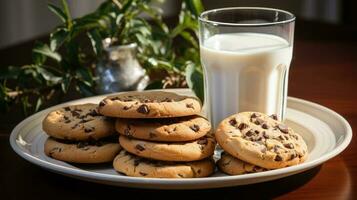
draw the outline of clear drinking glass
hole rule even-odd
[[[200,54],[205,76],[205,103],[209,119],[211,120],[212,124],[216,127],[220,121],[229,116],[238,112],[249,111],[256,111],[268,114],[276,114],[280,120],[284,119],[286,107],[289,68],[292,56],[295,16],[289,12],[281,10],[269,8],[251,7],[235,7],[210,10],[202,13],[199,20],[199,26]]]

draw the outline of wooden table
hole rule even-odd
[[[350,199],[357,198],[357,137],[353,138],[349,147],[341,154],[322,165],[304,173],[274,181],[258,184],[237,187],[217,189],[188,191],[174,191],[144,190],[114,187],[81,181],[52,173],[33,165],[22,159],[13,152],[9,144],[9,133],[20,118],[10,113],[0,118],[0,199],[26,199],[30,198],[69,199],[97,199],[109,194],[112,198],[135,197],[144,197],[167,198],[176,197],[184,199],[190,198],[199,199],[210,197],[220,199],[241,199],[250,198],[269,199],[273,198],[284,199]],[[347,28],[335,27],[322,25],[318,26],[300,23],[297,27],[296,39],[289,83],[289,95],[318,103],[336,111],[345,117],[352,126],[352,129],[357,130],[357,53],[356,30],[351,31]],[[0,64],[19,63],[18,56],[21,51],[21,59],[29,59],[29,43],[0,51]]]

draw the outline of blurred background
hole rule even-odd
[[[357,7],[357,2],[352,0],[263,0],[202,0],[206,9],[234,6],[258,6],[279,8],[293,12],[298,18],[297,25],[304,23],[307,26],[301,27],[297,26],[297,39],[301,38],[318,38],[339,39],[343,40],[350,39],[356,39],[355,32],[357,25],[357,12],[354,11]],[[54,0],[47,1],[45,0],[0,0],[0,49],[38,38],[47,34],[60,22],[47,8],[48,3],[58,4],[61,2]],[[68,0],[71,11],[75,18],[95,10],[102,0]],[[169,20],[177,16],[180,6],[180,1],[174,0],[168,0],[163,5],[165,17]],[[338,30],[326,29],[319,24],[331,24],[334,29],[351,29],[351,34],[345,37],[341,37],[338,33]],[[315,22],[311,25],[304,22]],[[317,30],[318,34],[312,34]]]

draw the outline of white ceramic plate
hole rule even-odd
[[[250,184],[272,180],[296,174],[307,170],[319,165],[337,155],[345,149],[351,141],[352,135],[352,131],[350,126],[347,121],[338,114],[331,110],[318,104],[295,98],[288,97],[288,106],[286,119],[286,123],[302,135],[308,146],[310,157],[306,162],[298,165],[280,169],[257,173],[234,176],[230,176],[217,172],[210,177],[202,178],[180,179],[169,179],[129,177],[116,173],[111,166],[111,164],[103,165],[75,165],[55,160],[46,156],[43,150],[44,142],[48,136],[42,130],[41,122],[48,112],[63,106],[67,105],[92,102],[97,104],[106,95],[93,97],[86,98],[66,103],[46,109],[27,118],[15,127],[11,134],[10,141],[12,147],[17,154],[30,162],[53,172],[80,179],[94,182],[119,186],[145,188],[168,189],[185,189],[214,188]],[[190,90],[184,89],[174,90],[175,92],[183,94],[190,94]],[[215,156],[219,156],[217,151]]]

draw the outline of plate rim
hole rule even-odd
[[[292,101],[309,106],[314,107],[327,113],[337,119],[342,124],[345,131],[345,137],[343,141],[331,151],[312,161],[289,167],[257,173],[234,176],[207,177],[201,178],[186,178],[181,180],[165,178],[146,178],[123,176],[118,176],[114,174],[105,174],[97,172],[93,172],[59,165],[43,160],[21,150],[21,148],[17,145],[16,140],[21,128],[22,128],[35,118],[42,115],[52,109],[68,104],[87,99],[110,95],[109,93],[104,95],[98,95],[90,97],[78,99],[62,103],[45,109],[28,117],[19,123],[12,131],[9,139],[11,147],[19,156],[31,163],[51,171],[65,175],[80,178],[84,178],[88,180],[103,181],[120,184],[121,183],[144,184],[139,187],[143,188],[148,186],[145,184],[160,185],[189,185],[202,183],[211,184],[217,181],[220,182],[244,180],[254,178],[267,178],[272,176],[276,176],[288,174],[293,174],[310,169],[325,162],[341,153],[350,143],[352,139],[352,128],[346,119],[336,112],[326,107],[316,103],[298,98],[294,97],[288,97],[288,101]],[[171,91],[185,90],[189,89],[171,89]],[[225,185],[220,186],[225,188]]]

